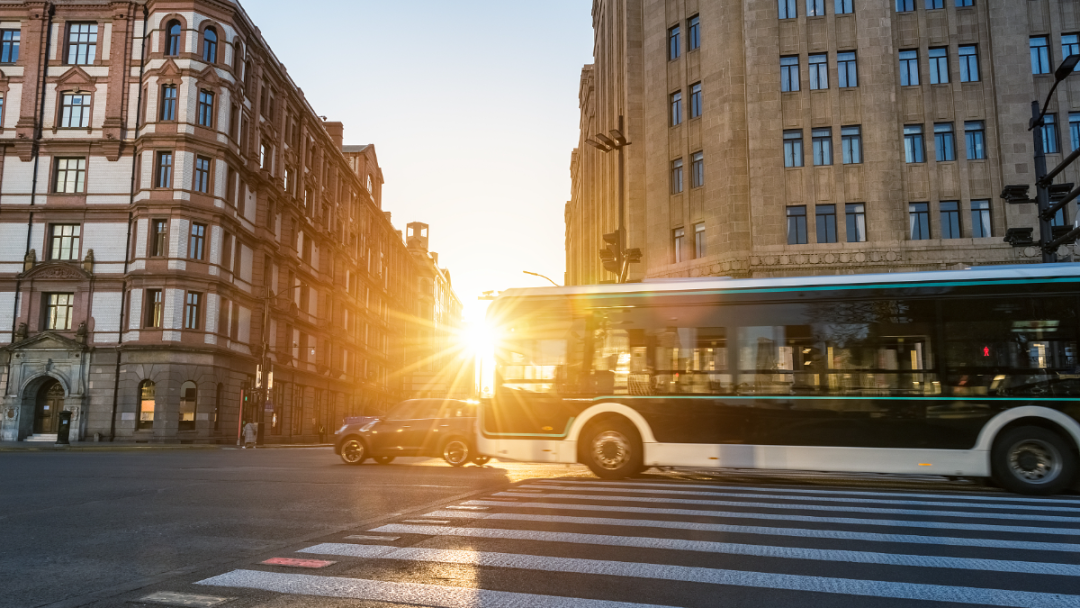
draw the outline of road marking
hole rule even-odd
[[[766,502],[750,502],[649,497],[605,496],[599,497],[586,494],[557,492],[544,494],[543,498],[558,498],[580,500],[599,500],[613,502],[627,502],[679,504],[707,506],[750,507],[788,510],[831,511],[899,515],[914,515],[990,519],[1002,519],[1015,520],[1021,517],[1026,521],[1040,521],[1062,523],[1080,524],[1080,517],[1074,517],[1026,514],[1022,516],[1005,513],[981,513],[974,515],[954,511],[846,506],[816,505],[805,504],[791,505]]]
[[[432,524],[446,524],[450,523],[449,520],[438,520],[416,519],[409,519],[407,520],[403,520],[404,523]]]
[[[1079,533],[1075,529],[1052,528],[947,522],[869,519],[781,514],[680,509],[563,503],[536,502],[514,503],[513,508],[534,508],[558,510],[592,511],[685,516],[698,516],[743,519],[758,519],[855,525],[901,527],[953,530],[966,530],[996,532],[1015,532],[1029,534],[1042,534],[1071,536]],[[500,506],[499,502],[478,500],[469,503],[490,506]]]
[[[426,514],[425,517],[449,517],[462,519],[467,518],[483,518],[491,515],[490,513],[469,511],[449,511],[441,510]],[[423,521],[430,521],[428,520],[420,520]]]
[[[1051,498],[1042,499],[1008,496],[965,495],[954,493],[939,494],[853,490],[837,489],[832,490],[818,489],[761,487],[762,492],[780,492],[798,494],[838,494],[864,496],[885,496],[939,498],[946,497],[950,499],[972,501],[989,501],[1027,503],[1042,505],[1051,505],[1060,504],[1080,506],[1080,501],[1074,500]],[[751,491],[755,489],[750,486],[648,482],[592,481],[574,481],[572,485],[607,486],[620,486],[709,489]],[[546,480],[537,480],[531,483],[554,485],[566,483],[566,481]]]
[[[451,510],[457,510],[478,511],[487,510],[489,507],[478,506],[474,506],[459,505],[455,506],[448,506],[444,509]]]
[[[596,487],[581,488],[570,485],[558,486],[545,484],[545,488],[560,490],[603,493],[617,492],[683,496],[707,496],[731,498],[750,498],[850,503],[854,500],[850,497],[806,496],[791,496],[773,493],[748,493],[688,491],[672,489],[673,490]],[[998,504],[976,504],[960,502],[946,502],[914,501],[878,498],[860,498],[857,502],[866,503],[921,506],[958,507],[969,509],[1003,509],[1041,511],[1048,511],[1048,506]],[[1065,505],[1062,510],[1073,510],[1073,508]]]
[[[194,583],[199,585],[254,589],[296,595],[344,598],[423,606],[434,608],[588,608],[669,608],[654,605],[486,590],[472,588],[309,575],[242,570],[237,570]]]
[[[888,534],[812,529],[761,527],[674,521],[645,520],[503,513],[492,513],[479,516],[486,520],[513,521],[528,521],[552,523],[577,524],[596,526],[619,526],[690,530],[702,532],[715,532],[786,536],[839,540],[924,544],[940,546],[960,546],[984,548],[1014,549],[1040,551],[1054,551],[1080,554],[1080,544],[1035,542],[1031,541],[1014,541],[991,539]]]
[[[236,598],[228,597],[221,597],[190,594],[185,594],[173,592],[157,592],[138,599],[137,602],[154,603],[175,606],[202,608],[208,608],[228,602]]]
[[[383,541],[392,542],[397,540],[401,537],[395,536],[386,536],[364,535],[351,535],[344,538],[351,540],[360,540]]]
[[[487,567],[661,580],[864,596],[1025,608],[1080,608],[1080,596],[1059,594],[965,587],[823,577],[654,564],[471,551],[412,548],[395,549],[380,558],[418,562],[463,564],[475,567]],[[342,544],[325,544],[307,549],[326,554],[350,556],[350,551],[363,546]],[[340,549],[340,553],[328,553]]]
[[[329,566],[337,562],[332,561],[308,559],[303,559],[279,557],[275,557],[259,563],[266,565],[271,565],[304,568],[321,568]]]
[[[930,556],[859,551],[819,549],[676,539],[502,529],[398,525],[390,524],[375,530],[407,534],[438,535],[464,537],[565,543],[699,552],[784,559],[796,559],[895,566],[950,569],[1064,576],[1080,576],[1080,565],[986,559]],[[324,553],[318,549],[333,543],[300,550],[304,553]]]

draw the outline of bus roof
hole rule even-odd
[[[1080,278],[1080,264],[1058,263],[971,267],[958,270],[840,275],[827,275],[769,278],[732,279],[727,277],[667,279],[657,282],[507,289],[500,294],[497,300],[531,297],[544,297],[567,295],[734,291],[767,288],[840,288],[856,286],[938,283],[952,283],[1013,280],[1028,281],[1043,279]]]

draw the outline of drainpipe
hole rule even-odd
[[[113,442],[115,438],[118,403],[119,377],[121,370],[121,359],[126,306],[128,297],[128,286],[127,277],[131,252],[132,229],[133,223],[133,211],[129,210],[123,274],[122,297],[119,318],[118,340],[116,346],[116,360],[114,372],[114,382],[110,423],[109,441]],[[132,155],[132,163],[130,185],[129,208],[133,208],[135,201],[135,195],[137,176],[137,160],[139,155],[138,144],[139,130],[143,125],[139,123],[142,115],[143,91],[143,77],[149,36],[148,29],[148,10],[143,4],[143,28],[142,47],[140,57],[139,81]]]

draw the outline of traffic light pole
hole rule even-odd
[[[1042,259],[1042,263],[1052,263],[1057,262],[1056,248],[1051,249],[1048,245],[1053,241],[1052,230],[1052,215],[1047,212],[1050,208],[1049,185],[1044,183],[1047,175],[1046,158],[1043,143],[1043,120],[1038,101],[1032,101],[1032,128],[1034,147],[1034,161],[1036,184],[1036,199],[1039,228]]]
[[[628,268],[625,255],[627,239],[625,232],[625,170],[624,166],[625,144],[618,147],[618,158],[617,162],[618,168],[618,250],[616,260],[619,268],[618,283],[624,283]],[[620,113],[618,120],[618,133],[624,133],[623,117]]]

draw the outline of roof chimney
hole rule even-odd
[[[344,126],[342,122],[323,122],[324,128],[334,143],[337,149],[341,150],[343,143],[343,134]]]

